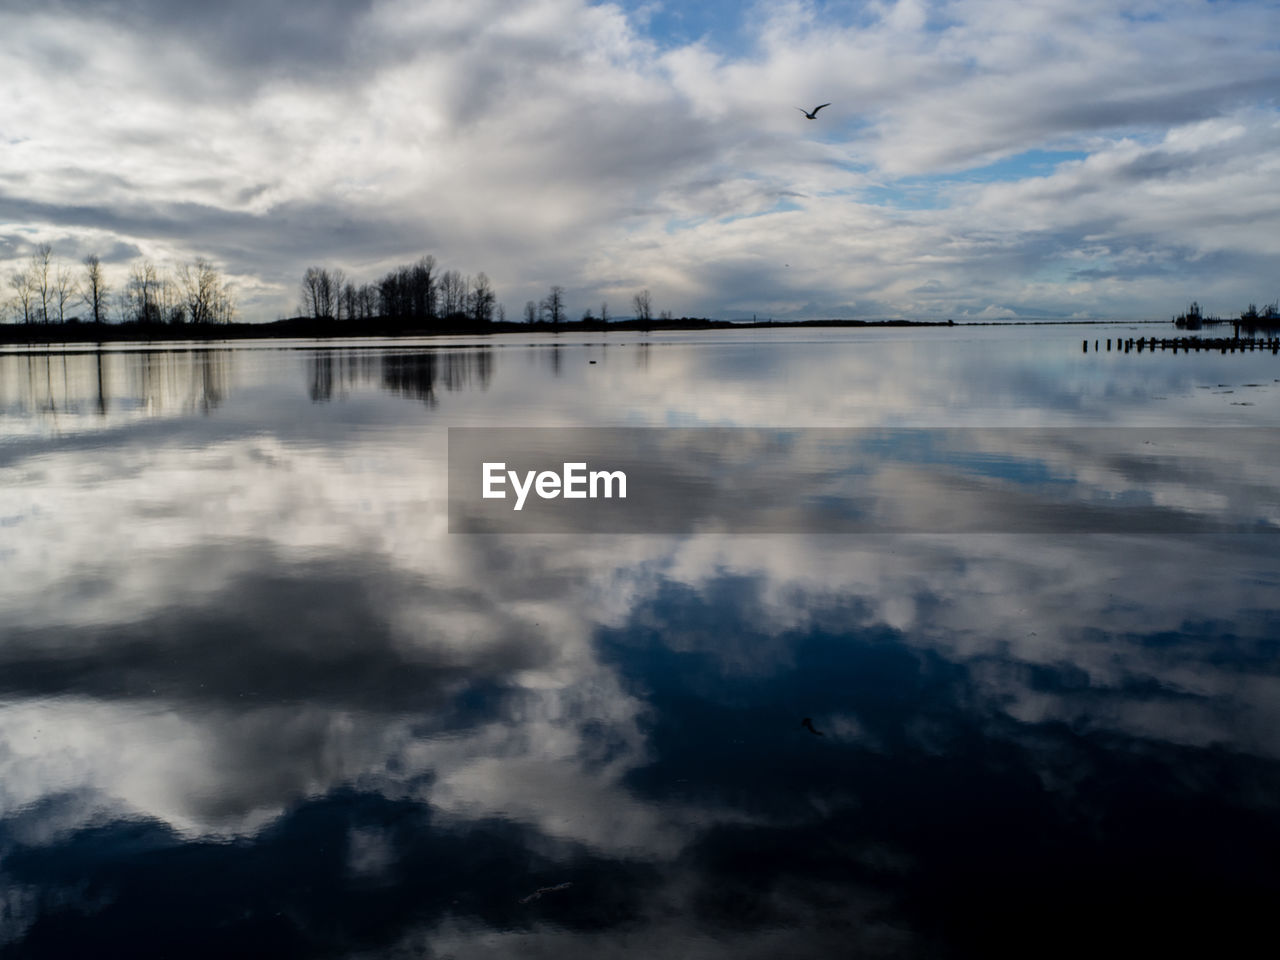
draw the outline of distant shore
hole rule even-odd
[[[1101,324],[1123,322],[1111,320],[1044,320],[932,321],[897,319],[867,320],[845,319],[732,321],[691,318],[610,321],[590,320],[570,321],[561,323],[497,321],[483,324],[444,321],[430,322],[379,320],[353,322],[305,318],[293,318],[266,323],[186,324],[166,324],[69,322],[61,323],[0,324],[0,344],[33,344],[184,341],[191,340],[270,339],[356,339],[379,337],[477,336],[516,333],[659,332],[715,330],[816,328],[920,327]],[[1128,323],[1168,323],[1164,321],[1137,320]]]

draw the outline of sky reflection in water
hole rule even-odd
[[[1276,539],[1270,535],[452,536],[446,532],[445,426],[1278,426],[1272,356],[1081,355],[1078,331],[1005,329],[702,336],[558,344],[545,337],[453,345],[0,355],[0,951],[13,956],[67,956],[125,944],[132,955],[569,956],[980,956],[1187,945],[1222,951],[1262,928],[1280,851],[1280,597]],[[1148,482],[1184,511],[1220,511],[1234,477],[1198,468]]]

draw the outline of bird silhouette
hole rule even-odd
[[[825,107],[831,105],[829,102],[817,106],[810,112],[801,107],[795,107],[803,113],[804,113],[805,117],[811,120],[815,119],[818,112]]]
[[[817,736],[824,736],[823,732],[816,729],[811,718],[806,717],[801,720],[801,725],[811,733]]]

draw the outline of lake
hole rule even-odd
[[[1107,351],[1105,340],[1173,334],[1168,327],[1052,325],[735,331],[12,350],[0,352],[0,957],[988,957],[1174,951],[1233,955],[1271,932],[1280,871],[1280,359],[1268,352]],[[686,494],[660,491],[624,532],[500,528],[451,533],[450,427],[542,437],[534,428],[646,431],[645,437],[788,437],[786,454],[701,449],[687,488],[718,499],[741,482],[726,464],[766,470],[745,510],[714,524],[673,513]],[[864,531],[822,525],[852,497],[873,520],[891,506],[900,525]],[[754,529],[751,514],[806,499],[823,511]]]

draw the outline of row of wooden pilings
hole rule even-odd
[[[1280,338],[1204,338],[1194,337],[1160,338],[1114,339],[1115,350],[1125,352],[1151,350],[1191,351],[1217,350],[1222,353],[1267,350],[1274,354],[1280,353]],[[1094,352],[1111,351],[1113,340],[1109,338],[1104,341],[1095,339],[1093,346]],[[1089,352],[1089,340],[1084,340],[1082,344],[1083,352]]]

